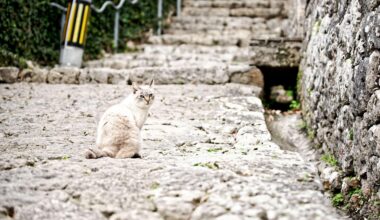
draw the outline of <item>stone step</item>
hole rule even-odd
[[[196,56],[200,56],[205,55],[215,57],[221,56],[226,56],[228,55],[233,56],[233,62],[247,62],[247,59],[252,56],[252,52],[250,48],[244,48],[236,46],[215,46],[193,45],[188,45],[184,44],[180,45],[153,45],[147,44],[142,46],[142,48],[145,54],[165,54],[176,55],[181,56],[181,54],[195,54]]]
[[[175,18],[171,24],[169,29],[165,30],[164,33],[169,34],[185,34],[200,33],[214,35],[223,35],[227,34],[230,35],[239,32],[243,33],[248,32],[254,37],[272,38],[279,37],[283,34],[283,28],[289,24],[287,19],[274,18],[274,19],[255,18],[243,17],[221,17],[199,16],[183,16],[179,18]]]
[[[218,54],[212,55],[205,54],[201,55],[193,54],[172,54],[168,55],[164,54],[143,54],[134,55],[122,54],[99,60],[90,61],[84,64],[87,67],[109,67],[115,69],[126,69],[140,67],[153,67],[157,66],[166,67],[171,67],[187,65],[198,65],[203,66],[211,64],[216,66],[216,65],[228,63],[232,63],[233,59],[234,58],[232,54]]]
[[[270,6],[270,2],[266,0],[259,0],[255,1],[243,0],[233,1],[225,0],[223,1],[220,0],[216,1],[188,1],[183,5],[186,7],[190,7],[211,8],[245,8],[243,7],[250,8],[258,8],[256,7],[265,8],[269,8]]]
[[[163,33],[166,35],[182,35],[180,36],[186,35],[191,36],[196,39],[197,35],[203,37],[206,35],[214,38],[217,37],[221,37],[226,36],[230,38],[238,37],[241,38],[247,36],[253,36],[252,31],[248,30],[240,29],[233,29],[217,30],[207,29],[203,30],[191,29],[169,29]]]
[[[230,36],[234,31],[237,33],[245,33],[253,38],[278,38],[283,36],[283,32],[281,28],[279,27],[275,29],[271,30],[266,27],[263,25],[256,25],[252,26],[252,30],[244,30],[238,29],[234,30],[228,29],[223,29],[221,30],[209,28],[206,26],[198,25],[194,24],[194,25],[181,26],[179,27],[175,25],[174,25],[170,28],[164,31],[164,34],[173,35],[180,35],[197,34],[213,36],[221,36],[228,35]]]
[[[209,8],[230,8],[228,9],[240,8],[282,8],[289,4],[289,0],[197,0],[193,1],[185,1],[184,3],[184,7],[188,7]]]
[[[250,64],[257,66],[283,67],[297,67],[301,60],[301,55],[302,41],[301,39],[281,38],[275,39],[252,39],[250,44],[251,50],[255,52],[250,58],[251,59]]]
[[[173,22],[171,23],[170,27],[179,27],[189,25],[202,25],[203,27],[207,27],[213,29],[227,29],[229,28],[234,29],[238,29],[251,30],[251,25],[257,23],[261,23],[265,21],[265,19],[260,18],[238,17],[230,17],[210,16],[180,16],[182,17],[177,17],[173,18]]]
[[[143,53],[131,54],[126,54],[122,53],[118,54],[114,54],[106,59],[128,60],[154,60],[152,59],[161,60],[174,61],[183,60],[187,60],[202,61],[206,60],[215,61],[231,61],[233,57],[233,54],[219,54],[205,53],[203,54],[193,53],[185,51],[178,51],[178,53],[171,53],[173,52],[165,53],[159,52],[158,50],[162,49],[162,47],[158,47],[155,53],[153,53],[146,51],[141,52]],[[147,45],[145,46],[149,46],[151,45]]]
[[[93,61],[85,65],[90,68],[107,67],[114,69],[129,69],[143,67],[167,67],[190,66],[209,66],[207,65],[214,66],[223,65],[227,63],[226,61],[224,62],[220,61],[192,60],[168,60],[170,61],[164,60],[134,60],[126,61],[118,59],[102,59],[104,60],[94,61]]]
[[[184,84],[188,83],[217,84],[224,84],[230,82],[242,83],[242,76],[252,74],[261,75],[257,73],[258,69],[245,64],[228,65],[223,63],[203,62],[202,65],[190,65],[183,61],[182,65],[167,67],[158,66],[156,67],[140,67],[128,69],[98,68],[87,68],[81,69],[77,68],[59,67],[51,69],[26,69],[20,72],[13,82],[33,82],[57,84],[86,84],[90,83],[113,84],[127,84],[130,82],[149,83],[151,79],[155,79],[155,84]],[[250,83],[248,79],[243,79],[246,83]],[[253,73],[252,70],[257,71]]]
[[[206,16],[237,17],[260,17],[269,19],[270,18],[280,17],[281,18],[287,18],[288,16],[288,12],[283,7],[267,8],[211,8],[188,7],[187,7],[184,7],[182,15],[185,16]]]
[[[160,36],[153,36],[148,39],[148,42],[152,44],[178,45],[185,44],[197,45],[214,46],[218,45],[227,46],[235,46],[244,47],[248,46],[251,37],[248,33],[244,33],[244,35],[222,35],[224,36],[216,35],[214,36],[206,34],[181,34],[171,35],[167,34]]]

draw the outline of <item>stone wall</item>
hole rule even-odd
[[[301,93],[304,118],[308,126],[310,135],[315,138],[316,145],[322,147],[325,152],[329,152],[334,155],[343,171],[344,176],[353,178],[355,175],[360,181],[360,200],[364,201],[364,205],[350,210],[375,219],[379,219],[380,201],[380,86],[380,0],[325,0],[321,1],[311,0],[306,4],[305,39],[304,57],[301,64],[300,75],[302,74]],[[344,193],[347,181],[343,181],[341,192]],[[345,199],[351,202],[352,198],[346,192]]]

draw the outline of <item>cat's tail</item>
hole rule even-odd
[[[100,149],[90,148],[86,150],[85,154],[85,158],[88,159],[95,159],[107,156],[107,154],[101,150]]]

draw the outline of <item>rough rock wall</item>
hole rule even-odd
[[[366,199],[371,198],[368,202],[367,208],[362,207],[360,212],[375,215],[378,219],[380,195],[379,191],[380,183],[380,53],[380,0],[325,0],[321,1],[311,0],[307,2],[305,28],[306,33],[304,57],[301,65],[302,83],[301,93],[304,117],[310,130],[316,141],[324,150],[333,153],[344,172],[345,176],[358,176],[361,181],[361,191]]]

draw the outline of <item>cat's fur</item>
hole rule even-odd
[[[97,130],[96,148],[91,148],[87,150],[85,156],[89,159],[93,159],[102,157],[123,158],[141,157],[139,153],[142,143],[141,134],[141,130],[147,118],[149,109],[153,103],[154,99],[153,79],[149,86],[139,86],[133,82],[133,92],[124,100],[120,103],[109,108],[103,115],[99,123]]]

